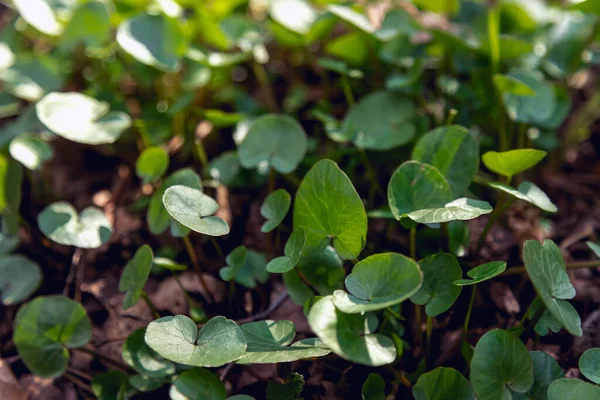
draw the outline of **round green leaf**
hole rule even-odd
[[[123,21],[118,27],[116,39],[122,49],[140,62],[164,71],[177,71],[180,67],[180,59],[185,53],[187,49],[187,42],[179,27],[178,22],[163,15],[156,15],[142,14]]]
[[[413,138],[416,132],[415,126],[410,120],[415,114],[415,107],[410,98],[398,94],[380,91],[371,94],[362,99],[352,107],[343,122],[342,133],[347,141],[352,141],[358,148],[377,151],[388,150],[407,143]]]
[[[26,257],[18,255],[7,255],[0,257],[0,299],[2,304],[6,306],[12,305],[21,302],[31,295],[39,286],[43,277],[40,266]]]
[[[503,261],[494,261],[477,266],[467,272],[467,274],[471,279],[460,279],[453,282],[454,285],[459,286],[473,285],[493,278],[494,277],[499,275],[505,271],[507,263]]]
[[[181,185],[177,185],[167,188],[163,196],[163,203],[168,213],[177,221],[186,227],[196,232],[211,236],[221,236],[229,233],[229,226],[221,219],[212,215],[218,210],[218,206],[217,202],[197,189]]]
[[[575,289],[569,280],[559,248],[555,243],[550,240],[545,240],[543,246],[537,241],[533,240],[529,240],[524,243],[523,256],[526,270],[536,290],[542,299],[548,310],[561,324],[571,335],[582,336],[581,323],[579,315],[572,305],[565,300],[575,297]]]
[[[236,178],[240,172],[241,168],[237,152],[232,151],[222,153],[211,161],[209,165],[209,173],[212,178],[222,184],[228,186],[234,183]]]
[[[277,321],[278,322],[268,320],[264,321],[253,322],[241,325],[241,328],[247,340],[248,344],[245,354],[235,363],[242,364],[268,364],[294,361],[306,358],[311,358],[323,356],[332,352],[316,338],[306,339],[302,340],[290,345],[295,335],[295,326],[293,322],[285,320]]]
[[[497,400],[512,399],[511,390],[518,393],[525,393],[532,387],[534,379],[532,360],[526,348],[519,339],[507,331],[498,329],[494,329],[482,336],[475,348],[471,364],[470,380],[479,400]]]
[[[297,271],[293,270],[283,274],[283,279],[290,297],[295,304],[301,305],[305,304],[307,300],[313,297],[314,293],[310,287],[308,287],[300,277],[298,271],[310,282],[312,287],[322,296],[332,294],[335,290],[343,288],[343,280],[346,274],[344,269],[342,260],[336,252],[331,246],[327,246],[321,253],[315,256],[301,259],[296,267]]]
[[[428,316],[434,317],[448,310],[456,300],[460,294],[462,288],[453,284],[454,281],[462,277],[462,271],[455,257],[450,254],[444,253],[438,253],[421,260],[418,264],[423,274],[423,283],[420,289],[409,299],[414,303],[420,305],[426,305],[425,309]]]
[[[431,208],[413,211],[407,214],[408,218],[416,222],[428,224],[438,223],[442,223],[459,220],[468,220],[473,219],[485,214],[491,213],[493,210],[490,204],[485,201],[476,200],[465,198],[459,198],[444,205],[443,207]]]
[[[362,387],[361,393],[362,395],[362,400],[385,400],[385,382],[383,378],[378,374],[374,373],[370,373],[367,378]]]
[[[268,272],[275,273],[284,273],[293,269],[298,263],[302,255],[302,252],[306,243],[306,235],[304,231],[294,231],[286,243],[284,250],[285,256],[275,258],[268,263],[266,268]]]
[[[29,24],[39,31],[50,36],[57,36],[61,34],[63,30],[63,26],[60,22],[58,17],[56,14],[60,7],[69,4],[69,2],[60,2],[49,0],[14,0],[12,2],[22,18]]]
[[[263,217],[268,220],[261,226],[261,231],[265,233],[273,231],[278,226],[279,226],[285,217],[291,205],[291,195],[284,189],[278,189],[267,196],[261,207],[260,212]]]
[[[510,177],[531,168],[540,162],[547,154],[545,151],[533,149],[519,149],[504,152],[488,151],[482,156],[482,160],[485,166],[491,171],[503,176]]]
[[[345,283],[349,293],[341,290],[336,290],[333,295],[333,304],[342,312],[352,314],[380,310],[402,302],[417,292],[423,283],[423,274],[415,261],[403,255],[396,253],[383,253],[370,256],[359,262],[353,267],[352,273],[347,276]]]
[[[38,216],[38,225],[43,234],[55,242],[60,244],[72,246],[84,249],[96,248],[101,246],[109,240],[112,233],[112,226],[100,208],[90,207],[83,210],[79,215],[72,205],[66,202],[56,202],[47,206]]]
[[[49,130],[66,139],[85,144],[95,145],[115,142],[120,136],[131,124],[131,118],[126,114],[119,111],[109,111],[109,104],[76,92],[62,93],[54,92],[46,95],[36,105],[36,112],[39,119]]]
[[[392,363],[396,358],[396,348],[393,342],[389,337],[379,334],[373,333],[377,327],[378,321],[374,314],[346,314],[338,310],[334,305],[332,296],[326,296],[315,302],[308,314],[308,322],[311,328],[323,342],[327,346],[336,354],[345,359],[360,364],[372,366],[379,366]]]
[[[361,32],[351,32],[333,38],[326,42],[325,49],[324,48],[326,54],[341,59],[349,64],[359,66],[364,65],[367,60],[369,53],[367,38]]]
[[[111,38],[110,14],[106,4],[100,1],[90,1],[78,6],[66,27],[61,39],[60,46],[69,49],[75,47],[79,42],[90,48],[100,48]]]
[[[577,379],[562,378],[557,380],[551,384],[548,390],[548,400],[584,400],[600,398],[600,387]]]
[[[579,367],[583,375],[591,381],[597,384],[600,384],[600,348],[591,348],[584,352],[579,361]]]
[[[245,246],[237,246],[226,258],[227,266],[220,269],[219,274],[222,279],[226,281],[230,281],[235,278],[235,277],[244,265],[246,262],[247,254],[247,250]]]
[[[146,183],[161,177],[167,171],[169,164],[169,157],[166,151],[162,148],[157,146],[158,147],[150,147],[145,149],[138,158],[136,164],[136,173]]]
[[[133,391],[129,385],[129,381],[127,375],[120,371],[110,371],[99,374],[94,377],[91,383],[91,387],[94,394],[98,400],[116,400],[129,399],[133,393],[129,393]]]
[[[227,396],[226,390],[223,384],[215,374],[204,368],[195,368],[185,371],[180,374],[171,387],[170,396],[171,400],[225,400]]]
[[[18,352],[26,366],[36,375],[43,377],[53,377],[61,375],[66,369],[69,361],[69,353],[67,349],[82,347],[88,343],[91,337],[91,324],[85,311],[80,304],[63,296],[50,296],[46,297],[39,297],[21,306],[15,318],[13,339]]]
[[[314,165],[304,178],[296,194],[294,209],[294,229],[306,231],[306,246],[304,252],[305,257],[319,254],[333,238],[333,245],[341,257],[345,259],[356,259],[364,247],[366,241],[367,227],[367,217],[363,203],[347,175],[332,160],[321,160]]]
[[[444,206],[452,200],[452,195],[450,186],[441,173],[433,166],[415,161],[407,161],[400,166],[393,174],[388,185],[388,200],[390,208],[395,218],[399,220],[414,211],[439,208]]]
[[[548,400],[548,388],[554,381],[563,377],[564,373],[562,369],[554,358],[545,352],[539,351],[530,351],[530,355],[532,359],[534,371],[534,381],[533,385],[528,392],[523,395],[513,393],[513,399],[518,400],[524,399],[543,400]]]
[[[137,250],[133,258],[126,265],[121,276],[119,284],[119,290],[122,292],[126,292],[123,302],[123,309],[126,310],[136,305],[142,295],[144,287],[151,271],[153,262],[153,252],[149,245],[145,245]]]
[[[527,124],[542,125],[553,117],[557,103],[554,88],[550,83],[542,80],[533,74],[520,72],[518,73],[513,73],[507,76],[523,83],[533,90],[534,95],[519,95],[507,92],[503,93],[503,103],[506,109],[508,115],[511,120]]]
[[[508,185],[498,182],[493,182],[489,183],[489,186],[507,193],[516,198],[527,201],[545,211],[554,213],[558,211],[557,207],[553,204],[546,194],[538,187],[534,184],[528,181],[525,181],[520,184],[518,189],[515,189]]]
[[[4,82],[3,89],[17,97],[29,101],[36,101],[49,92],[60,89],[63,83],[63,77],[61,73],[60,67],[56,59],[41,55],[36,57],[28,55],[23,55],[18,57],[14,63],[6,69],[0,70],[0,79]]]
[[[318,15],[310,3],[303,0],[276,0],[270,3],[269,12],[271,18],[289,30],[304,35],[309,33],[312,25],[316,20]]]
[[[175,373],[175,365],[170,361],[165,359],[149,347],[144,340],[146,328],[142,328],[136,330],[128,336],[123,346],[122,353],[123,360],[131,367],[144,376],[156,378],[169,376]]]
[[[293,172],[304,158],[307,147],[307,139],[305,131],[299,123],[287,116],[268,114],[260,117],[253,121],[243,142],[239,145],[238,152],[241,165],[246,168],[254,168],[265,163],[279,172],[284,174]]]
[[[9,151],[12,157],[30,170],[39,170],[45,161],[49,160],[53,155],[53,150],[45,141],[36,136],[23,134],[15,138],[10,142]]]
[[[429,164],[435,167],[444,175],[452,190],[453,197],[462,196],[468,188],[473,178],[479,170],[479,145],[470,131],[461,126],[453,125],[435,129],[424,135],[417,143],[412,152],[412,159],[420,162]]]
[[[210,319],[199,332],[194,321],[186,316],[180,315],[160,318],[150,323],[146,330],[145,338],[146,344],[160,355],[169,360],[185,365],[209,367],[217,367],[239,359],[246,352],[247,341],[241,330],[234,321],[218,316]]]
[[[475,400],[473,391],[469,383],[465,377],[453,368],[439,367],[431,371],[420,376],[416,384],[413,388],[413,395],[416,400],[444,400],[448,399],[459,400]]]
[[[222,279],[227,280],[230,276],[234,279],[236,283],[251,289],[256,287],[258,283],[265,284],[270,275],[266,269],[267,262],[264,254],[252,250],[246,249],[242,246],[234,249],[234,252],[241,252],[240,248],[243,248],[246,254],[244,262],[241,266],[233,260],[229,260],[228,263],[229,267],[222,268],[219,272]],[[229,270],[233,265],[237,266],[233,270]],[[240,255],[239,253],[235,256],[236,260]],[[233,252],[229,254],[231,256]]]

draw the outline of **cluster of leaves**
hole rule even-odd
[[[161,0],[80,1],[12,0],[12,18],[0,35],[0,118],[13,117],[0,129],[0,299],[5,306],[23,302],[35,293],[43,279],[41,267],[24,256],[13,254],[19,243],[22,180],[33,180],[53,154],[52,141],[59,137],[83,146],[107,148],[124,158],[136,144],[140,148],[134,165],[142,191],[134,208],[145,210],[148,230],[155,236],[168,235],[181,239],[189,260],[205,285],[190,237],[222,237],[235,228],[218,215],[220,204],[208,193],[215,186],[243,189],[268,187],[260,212],[265,221],[261,228],[269,242],[289,232],[282,255],[275,257],[234,243],[219,273],[221,279],[251,289],[281,277],[292,302],[302,306],[315,337],[295,341],[295,323],[257,318],[242,324],[220,315],[207,318],[202,303],[185,293],[191,314],[161,317],[143,289],[153,270],[171,271],[175,277],[188,266],[143,243],[124,267],[119,285],[125,310],[144,300],[157,318],[128,336],[121,356],[134,375],[112,370],[95,376],[90,387],[99,399],[124,399],[168,385],[171,399],[227,399],[227,390],[212,369],[229,364],[287,363],[334,354],[352,363],[375,367],[388,366],[417,399],[555,399],[600,397],[600,349],[590,349],[580,358],[580,372],[594,384],[566,377],[557,362],[547,353],[527,350],[522,341],[533,330],[541,336],[563,329],[574,336],[582,335],[580,315],[570,301],[575,295],[560,248],[550,240],[525,242],[522,253],[526,271],[537,294],[521,323],[507,330],[493,329],[480,338],[474,348],[465,340],[477,286],[504,273],[507,261],[480,263],[466,221],[489,216],[477,247],[482,246],[492,225],[513,202],[520,200],[551,214],[558,210],[547,195],[523,176],[560,145],[557,133],[572,106],[564,81],[599,60],[595,46],[600,10],[597,0],[588,0],[566,7],[508,0],[498,2],[414,0],[414,6],[390,9],[377,27],[361,9],[334,1],[274,0],[269,2]],[[13,341],[24,364],[40,377],[58,377],[68,369],[71,350],[88,351],[93,327],[83,306],[65,296],[40,296],[21,305],[14,320]],[[68,201],[49,202],[37,216],[37,228],[54,243],[73,247],[75,254],[109,244],[114,228],[102,209],[90,206],[79,212]],[[429,371],[433,320],[452,308],[466,286],[471,286],[471,300],[465,314],[462,350],[470,380],[453,368],[441,367]],[[303,82],[290,81],[284,96],[276,97],[267,67],[276,57],[323,78],[324,94],[316,102]],[[367,241],[370,217],[408,233],[406,252],[384,252]],[[304,376],[291,372],[266,387],[268,399],[298,399],[303,391]],[[418,370],[409,377],[400,368],[405,349],[417,346],[409,336],[422,337],[421,306],[426,313],[426,342]],[[234,134],[209,160],[199,123],[209,130]],[[375,372],[363,383],[364,400],[383,399],[390,385]],[[444,13],[450,26],[428,26],[422,12]],[[242,84],[250,68],[260,89],[260,102]],[[417,247],[417,233],[437,238]],[[170,141],[182,143],[180,152],[174,155]],[[366,202],[356,188],[369,190]],[[375,152],[380,172],[371,164]],[[245,394],[228,398],[249,399]]]

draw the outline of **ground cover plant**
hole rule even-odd
[[[57,399],[288,400],[305,399],[530,400],[600,399],[600,288],[599,130],[600,1],[436,0],[343,2],[332,0],[9,0],[0,7],[0,399]]]

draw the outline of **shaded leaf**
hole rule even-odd
[[[555,381],[551,384],[548,390],[548,400],[579,400],[600,398],[600,387],[577,379],[563,378]]]
[[[378,374],[374,373],[370,373],[367,378],[362,387],[362,391],[361,392],[362,396],[362,400],[385,400],[385,382],[383,378]]]
[[[498,182],[492,182],[488,184],[494,188],[509,194],[514,197],[528,202],[547,212],[557,212],[558,210],[545,193],[538,187],[534,184],[528,181],[525,181],[520,184],[518,189],[515,189],[508,185]]]
[[[20,55],[11,66],[6,69],[0,70],[0,80],[4,81],[3,89],[19,98],[29,101],[36,101],[49,92],[60,89],[63,83],[63,77],[57,60],[48,56],[39,55],[41,56]]]
[[[420,305],[426,305],[425,309],[428,316],[434,317],[448,310],[454,303],[460,294],[462,289],[452,283],[457,279],[462,277],[462,271],[455,257],[446,253],[438,253],[419,261],[419,266],[423,274],[423,283],[419,290],[409,299],[414,303]]]
[[[439,367],[431,371],[420,376],[416,384],[413,388],[413,395],[416,400],[443,400],[447,399],[460,400],[475,400],[473,390],[465,377],[453,368]]]
[[[157,378],[169,376],[175,373],[175,365],[170,361],[165,359],[149,347],[144,340],[146,328],[141,328],[136,330],[127,337],[122,349],[122,357],[125,363],[146,377]]]
[[[98,400],[125,400],[131,398],[132,393],[132,389],[129,385],[129,381],[127,375],[120,371],[109,371],[104,373],[99,374],[94,377],[91,383],[91,387],[94,394]]]
[[[293,269],[299,261],[306,243],[306,236],[305,232],[296,230],[290,236],[285,246],[284,251],[285,256],[275,258],[268,263],[266,268],[268,272],[275,273],[284,273]]]
[[[583,375],[591,381],[597,384],[600,384],[600,348],[592,348],[587,350],[586,350],[580,358],[579,363],[579,367]]]
[[[145,184],[161,177],[166,171],[169,165],[169,157],[166,151],[162,148],[157,146],[158,147],[148,147],[141,153],[136,162],[136,174],[142,179]]]
[[[472,279],[461,279],[454,281],[454,285],[460,286],[473,285],[493,278],[503,273],[506,269],[507,263],[503,261],[493,261],[475,267],[467,271],[467,275]]]
[[[247,255],[247,251],[246,247],[242,246],[237,246],[232,252],[227,255],[226,260],[227,266],[223,267],[219,270],[219,274],[222,279],[226,281],[230,281],[235,278],[238,273],[243,266],[246,262]]]
[[[119,283],[119,290],[126,293],[124,298],[122,308],[126,310],[136,305],[142,296],[143,290],[152,268],[153,260],[153,252],[149,245],[144,245],[137,250],[133,258],[126,265],[121,276]]]
[[[280,225],[289,210],[291,203],[291,195],[284,189],[278,189],[267,196],[262,205],[260,211],[261,215],[268,220],[261,226],[261,232],[267,233],[273,231],[276,227]]]
[[[223,384],[216,375],[205,368],[194,368],[183,372],[179,375],[171,387],[170,396],[171,400],[225,400],[227,396],[226,390]]]
[[[305,383],[304,378],[301,374],[294,372],[291,377],[288,381],[284,383],[270,382],[267,385],[267,400],[296,400],[300,397]]]
[[[0,257],[0,299],[3,305],[8,306],[21,302],[35,292],[41,283],[43,276],[39,265],[26,257],[19,255],[7,255]]]

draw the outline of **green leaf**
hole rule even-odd
[[[39,170],[45,162],[52,158],[53,154],[52,148],[43,140],[36,136],[24,134],[15,138],[10,142],[9,151],[12,157],[17,161],[30,170]]]
[[[582,12],[586,14],[593,14],[600,15],[600,5],[597,1],[593,0],[583,0],[570,4],[568,8],[571,10],[577,10]]]
[[[493,81],[498,91],[502,93],[506,93],[519,96],[531,96],[535,95],[535,91],[532,88],[522,81],[513,76],[498,74],[493,75]]]
[[[22,169],[18,163],[6,158],[0,154],[0,214],[2,217],[2,226],[4,233],[12,235],[17,235],[19,230],[19,210],[21,205],[22,195],[21,191],[23,174]]]
[[[261,215],[268,220],[261,226],[261,232],[265,233],[273,231],[278,226],[279,226],[285,217],[291,205],[291,195],[284,189],[278,189],[267,196],[262,205],[260,211]]]
[[[583,400],[600,398],[600,387],[577,379],[562,378],[557,380],[551,384],[548,390],[548,400]]]
[[[424,61],[418,57],[414,62],[410,68],[404,73],[400,74],[396,73],[389,76],[386,80],[385,86],[387,90],[394,91],[401,91],[408,87],[416,84],[423,73],[424,69]]]
[[[147,377],[157,378],[169,376],[175,373],[175,365],[170,361],[165,359],[149,347],[144,340],[146,328],[141,328],[136,330],[127,337],[122,349],[122,357],[125,362],[139,373]]]
[[[575,295],[575,289],[570,282],[564,264],[564,260],[556,253],[560,254],[560,250],[552,240],[545,240],[543,246],[537,241],[533,240],[529,240],[524,243],[523,256],[527,272],[536,290],[542,299],[546,307],[568,332],[576,336],[581,336],[582,334],[580,317],[571,304],[565,300],[572,299]]]
[[[180,264],[168,258],[162,257],[154,257],[152,262],[154,263],[152,264],[161,268],[167,269],[171,271],[183,271],[187,269],[187,266],[183,264]]]
[[[306,301],[315,295],[311,288],[306,285],[300,277],[298,272],[302,273],[307,280],[318,293],[323,296],[331,294],[336,290],[343,288],[343,280],[346,274],[344,269],[342,260],[336,252],[331,246],[327,246],[321,253],[315,256],[301,259],[295,269],[283,274],[283,279],[289,295],[293,302],[298,305],[304,305]]]
[[[332,295],[321,298],[314,303],[309,312],[307,319],[311,328],[323,342],[327,346],[336,354],[345,359],[360,364],[372,366],[379,366],[392,363],[396,358],[396,347],[390,338],[381,334],[374,333],[378,325],[377,317],[373,314],[346,314],[338,310],[333,303]]]
[[[374,373],[370,373],[367,378],[362,387],[362,391],[361,392],[362,396],[362,400],[385,400],[385,382],[383,378],[378,374]]]
[[[460,9],[460,0],[413,0],[414,4],[420,8],[424,10],[436,13],[447,13],[453,15],[458,13]]]
[[[539,400],[548,400],[548,388],[552,382],[563,377],[564,373],[562,369],[553,357],[546,353],[541,351],[530,351],[530,355],[532,359],[534,371],[534,383],[530,390],[524,394],[517,394],[513,393],[513,399],[516,400],[526,399]]]
[[[211,236],[221,236],[229,233],[229,226],[221,218],[212,215],[218,210],[218,206],[217,202],[197,189],[181,185],[175,185],[167,188],[163,196],[163,203],[168,213],[177,221],[186,227],[196,232]]]
[[[326,57],[322,57],[317,60],[318,65],[328,70],[333,71],[341,75],[346,76],[352,78],[360,79],[364,76],[363,71],[349,67],[347,63],[343,61],[330,58]]]
[[[124,130],[131,126],[131,118],[126,114],[119,111],[109,111],[109,104],[76,92],[60,93],[54,92],[46,95],[36,104],[36,113],[38,118],[49,130],[66,139],[81,143],[93,145],[112,143],[118,139]]]
[[[241,168],[237,152],[233,151],[228,151],[222,153],[211,161],[209,165],[209,173],[213,179],[224,185],[228,186],[232,185],[240,172]]]
[[[375,28],[364,14],[358,12],[349,7],[335,4],[331,4],[327,6],[327,11],[333,14],[345,22],[366,33],[371,34],[375,32]]]
[[[6,306],[12,305],[21,302],[35,292],[40,285],[43,277],[41,270],[38,264],[23,256],[19,255],[8,255],[4,256],[0,256],[0,299],[2,304]]]
[[[390,208],[395,218],[399,220],[414,211],[438,208],[443,207],[452,200],[451,188],[438,169],[428,164],[423,164],[417,161],[407,161],[400,166],[393,174],[388,185],[388,200]]]
[[[269,10],[270,17],[287,29],[298,34],[305,35],[310,32],[311,27],[318,17],[317,13],[310,3],[303,0],[277,0],[270,3]]]
[[[444,175],[452,190],[453,197],[458,197],[464,194],[479,169],[479,145],[470,131],[461,126],[453,125],[434,129],[423,136],[414,147],[411,158],[417,161],[429,164],[435,167]]]
[[[10,234],[4,233],[0,230],[0,256],[4,256],[7,255],[18,247],[19,243],[20,243],[19,236],[15,234]]]
[[[266,164],[283,174],[293,172],[304,158],[307,147],[307,139],[305,131],[300,124],[290,117],[281,115],[267,114],[252,121],[244,141],[239,145],[238,152],[241,164],[244,168],[255,168],[262,164]]]
[[[169,157],[166,151],[162,148],[157,146],[158,147],[151,147],[147,148],[141,153],[136,162],[136,174],[142,179],[145,184],[159,178],[165,173],[169,165]]]
[[[104,373],[99,374],[94,377],[91,383],[91,387],[94,394],[98,400],[125,400],[130,398],[132,389],[129,385],[128,377],[122,371],[109,371]]]
[[[295,230],[290,236],[285,246],[284,251],[285,256],[275,258],[268,263],[266,268],[268,272],[275,273],[284,273],[293,269],[298,263],[302,255],[303,250],[306,244],[306,235],[304,231],[299,231]]]
[[[512,399],[511,390],[518,393],[525,393],[532,387],[534,379],[532,360],[526,348],[519,339],[507,331],[498,329],[494,329],[482,336],[475,348],[471,364],[470,380],[479,400],[496,400]]]
[[[475,267],[467,272],[467,274],[471,279],[460,279],[453,282],[453,284],[459,286],[474,285],[481,282],[491,279],[503,273],[506,269],[507,263],[503,261],[493,261]]]
[[[13,340],[20,356],[27,367],[36,375],[43,377],[55,377],[60,375],[66,370],[69,360],[69,354],[68,349],[83,347],[90,341],[92,327],[90,321],[83,307],[78,303],[63,296],[50,296],[46,297],[38,297],[20,307],[15,318]]]
[[[334,291],[333,302],[337,309],[345,313],[354,314],[380,310],[402,302],[417,292],[423,283],[423,274],[415,261],[403,255],[396,253],[383,253],[370,256],[354,265],[351,275],[347,276],[345,283],[349,293],[341,290]]]
[[[407,217],[416,222],[429,224],[436,223],[442,223],[459,220],[468,220],[473,219],[485,214],[491,213],[493,210],[490,204],[485,201],[464,198],[460,198],[446,204],[442,207],[425,209],[413,211],[407,214]]]
[[[519,149],[504,152],[488,151],[482,156],[482,160],[485,166],[491,171],[503,176],[510,177],[533,167],[546,157],[547,153],[544,151],[533,149]]]
[[[263,284],[267,282],[270,275],[266,268],[267,262],[264,254],[248,249],[245,261],[243,265],[235,275],[234,279],[236,283],[251,289],[255,288],[259,283]]]
[[[108,241],[112,233],[112,227],[101,209],[93,207],[89,207],[83,210],[79,215],[72,205],[66,202],[56,202],[47,206],[38,216],[38,225],[43,234],[55,242],[60,244],[78,247],[84,249],[90,249],[99,247]]]
[[[341,59],[345,62],[354,66],[363,66],[367,60],[369,53],[369,45],[366,40],[367,38],[360,32],[350,32],[345,34],[335,37],[327,42],[324,49],[326,54]]]
[[[415,124],[409,120],[415,116],[415,106],[410,98],[399,94],[380,91],[371,94],[363,98],[352,107],[344,119],[342,129],[345,141],[351,141],[360,149],[380,151],[389,150],[407,143],[412,140],[416,133]]]
[[[226,390],[223,384],[216,375],[205,368],[194,368],[183,372],[179,375],[171,387],[170,396],[171,400],[225,400],[227,396]]]
[[[68,49],[73,49],[78,43],[82,43],[89,48],[102,48],[111,37],[110,14],[106,4],[100,1],[90,1],[78,6],[66,27],[64,32],[60,39],[60,47]]]
[[[167,378],[164,377],[160,378],[153,378],[142,375],[134,375],[130,376],[128,380],[130,385],[137,390],[141,392],[151,392],[156,390],[160,388],[167,383]]]
[[[586,245],[596,254],[596,256],[600,257],[600,244],[595,243],[590,241],[586,241]]]
[[[143,290],[152,268],[153,260],[153,252],[149,245],[144,245],[137,250],[133,258],[126,265],[121,276],[119,284],[119,291],[126,292],[123,302],[123,309],[126,310],[136,305],[142,296]]]
[[[180,58],[187,52],[188,42],[182,33],[178,22],[163,15],[140,14],[124,21],[118,27],[116,39],[120,47],[138,61],[163,71],[177,71],[180,67]]]
[[[528,86],[534,91],[534,95],[518,95],[507,92],[503,93],[503,103],[510,119],[517,122],[543,126],[546,122],[552,118],[557,106],[556,95],[553,86],[532,73],[520,73],[513,73],[508,76],[517,80]]]
[[[558,211],[557,207],[553,204],[546,194],[538,187],[534,184],[528,181],[525,181],[520,184],[518,189],[515,189],[508,185],[498,182],[492,182],[488,185],[509,194],[514,197],[528,202],[536,206],[545,211],[554,213]]]
[[[234,321],[218,316],[209,320],[199,332],[194,320],[182,315],[160,318],[150,323],[146,330],[145,338],[146,344],[164,358],[180,364],[203,367],[217,367],[237,360],[246,352],[247,341],[241,330]]]
[[[223,267],[219,270],[219,274],[222,279],[226,281],[230,281],[234,279],[246,262],[247,254],[247,250],[245,246],[237,246],[226,258],[226,262],[227,266]]]
[[[367,227],[367,218],[363,203],[347,175],[332,160],[321,160],[315,164],[305,176],[296,194],[294,209],[294,229],[306,231],[306,244],[304,255],[311,256],[319,254],[333,238],[333,245],[341,257],[345,259],[356,259],[364,247],[366,241]]]
[[[267,383],[267,400],[296,400],[300,397],[305,383],[304,378],[301,374],[294,372],[289,380],[283,383],[271,382]]]
[[[20,55],[11,66],[6,69],[0,70],[0,79],[4,82],[3,89],[9,93],[19,98],[29,101],[36,101],[49,92],[60,89],[63,84],[63,76],[57,60],[48,56],[41,55],[37,56],[27,55]]]
[[[423,281],[422,285],[416,293],[414,293],[410,299],[413,303],[420,305],[426,305],[425,309],[428,316],[434,317],[448,310],[460,295],[462,288],[453,284],[454,281],[462,277],[462,270],[455,257],[447,253],[438,253],[419,261],[419,266],[423,274]]]
[[[277,321],[268,320],[248,323],[240,326],[247,340],[248,345],[245,354],[235,363],[242,364],[269,364],[295,361],[306,358],[313,358],[328,355],[331,351],[316,338],[305,339],[290,345],[295,336],[295,326],[293,322],[285,320]]]
[[[50,0],[14,0],[12,2],[22,18],[29,24],[39,31],[50,36],[57,36],[61,34],[63,30],[63,26],[60,21],[55,11],[56,6],[64,5],[69,3],[57,2]]]
[[[413,395],[416,400],[443,400],[447,399],[460,400],[475,400],[473,390],[465,377],[453,368],[439,367],[431,371],[420,376],[416,384],[413,388]]]
[[[593,348],[586,350],[580,358],[579,363],[579,367],[583,375],[591,381],[597,384],[600,384],[600,348]]]
[[[466,222],[460,221],[452,221],[448,223],[448,244],[450,252],[457,257],[461,257],[465,255],[466,251],[470,244],[470,231],[468,226]]]

